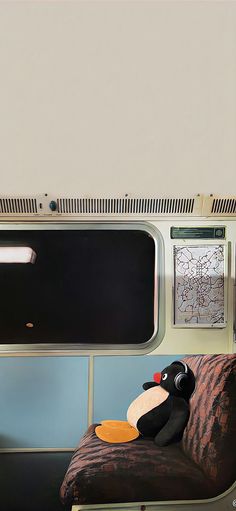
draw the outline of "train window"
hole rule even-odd
[[[33,226],[0,230],[0,271],[1,293],[0,337],[1,351],[94,350],[103,349],[148,350],[160,341],[158,306],[161,291],[160,280],[161,239],[155,228],[146,224],[134,225],[110,224],[98,225],[78,224],[62,225]]]

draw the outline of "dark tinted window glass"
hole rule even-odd
[[[154,282],[155,246],[153,238],[146,232],[139,230],[71,230],[42,230],[0,231],[0,245],[19,246],[29,246],[37,253],[35,264],[0,263],[1,302],[0,321],[0,344],[66,343],[88,343],[128,344],[143,343],[150,339],[154,330]]]

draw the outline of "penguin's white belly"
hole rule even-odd
[[[169,394],[167,391],[160,386],[154,387],[149,389],[138,396],[130,405],[127,412],[127,419],[130,425],[137,429],[137,423],[140,418],[150,411],[164,402],[168,398]]]

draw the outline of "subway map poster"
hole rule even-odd
[[[194,327],[214,326],[223,327],[226,321],[225,316],[225,245],[200,245],[198,246],[174,246],[174,325]]]

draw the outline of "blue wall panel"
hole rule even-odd
[[[76,446],[80,438],[87,428],[88,400],[88,357],[8,357],[0,359],[0,448],[5,448],[72,447]],[[152,380],[154,372],[159,371],[177,358],[173,356],[94,356],[94,422],[98,422],[104,419],[116,419],[125,420],[127,409],[132,400],[142,392],[142,382]]]
[[[94,364],[94,422],[99,422],[104,419],[109,419],[126,420],[126,413],[130,403],[143,391],[142,384],[146,381],[152,381],[154,373],[160,371],[165,367],[176,359],[176,356],[154,356],[121,356],[95,357]],[[177,359],[181,359],[183,357],[178,355]]]
[[[35,447],[74,447],[87,427],[88,381],[88,357],[10,357],[8,358],[0,358],[0,448]]]

